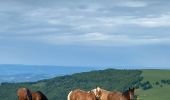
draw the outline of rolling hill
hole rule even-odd
[[[0,99],[3,100],[17,100],[16,92],[19,87],[26,87],[32,90],[32,91],[36,91],[39,90],[46,94],[49,99],[50,100],[66,100],[68,92],[77,88],[85,90],[90,90],[97,87],[98,86],[105,89],[112,91],[112,90],[123,91],[131,87],[140,83],[141,79],[141,71],[137,70],[119,70],[111,69],[108,69],[104,70],[99,70],[87,72],[78,73],[70,75],[68,75],[57,77],[51,79],[43,80],[37,82],[17,83],[2,83],[0,87]]]

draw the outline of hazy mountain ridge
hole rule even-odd
[[[14,83],[19,82],[34,82],[38,80],[51,78],[57,76],[55,75],[54,75],[50,74],[52,75],[48,74],[50,75],[46,74],[17,74],[15,75],[4,75],[0,76],[0,83],[3,82],[10,82]]]
[[[31,82],[43,79],[46,79],[51,78],[57,76],[72,74],[74,73],[88,71],[93,70],[98,68],[90,67],[75,67],[61,66],[57,66],[41,65],[43,66],[39,65],[27,65],[11,64],[1,64],[0,67],[0,83],[3,82]]]

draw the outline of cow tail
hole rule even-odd
[[[68,95],[67,100],[70,100],[70,98],[72,91],[70,91],[70,93]]]

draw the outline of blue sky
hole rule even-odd
[[[170,68],[170,18],[170,9],[169,11],[170,1],[166,0],[162,1],[163,0],[47,0],[5,0],[0,2],[0,64],[19,64],[44,65],[79,66],[97,66],[121,68],[130,66],[133,68],[138,68],[135,66],[154,68]]]

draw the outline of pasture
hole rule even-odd
[[[142,76],[144,77],[143,81],[148,81],[152,84],[153,88],[146,90],[145,90],[140,89],[136,90],[138,96],[139,95],[140,100],[168,100],[170,97],[170,93],[169,95],[170,89],[170,85],[164,84],[163,84],[159,81],[164,80],[169,80],[170,78],[170,70],[142,70]],[[159,82],[159,85],[154,84],[157,82]]]

